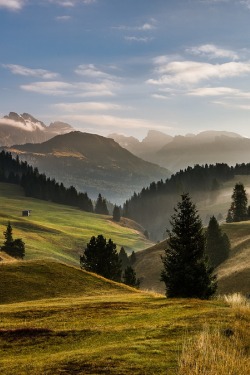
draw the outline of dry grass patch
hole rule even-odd
[[[180,366],[179,375],[246,375],[250,373],[250,365],[248,353],[242,342],[242,339],[239,333],[229,329],[212,331],[207,328],[206,327],[202,333],[194,340],[187,341],[184,345],[180,361]]]
[[[250,334],[249,330],[250,318],[250,305],[248,300],[238,292],[233,294],[221,297],[225,302],[231,306],[233,316],[230,325],[224,326],[220,325],[216,328],[212,329],[206,326],[200,334],[194,338],[188,340],[184,343],[182,353],[179,362],[179,371],[178,375],[248,375],[250,372],[250,363],[249,359],[250,349]]]

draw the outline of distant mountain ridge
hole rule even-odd
[[[11,146],[14,144],[37,143],[43,142],[59,134],[64,134],[74,130],[72,126],[66,123],[62,122],[56,122],[52,123],[48,126],[31,115],[27,113],[24,113],[20,115],[14,112],[10,112],[8,116],[4,116],[0,121],[0,146]]]
[[[168,169],[172,172],[176,172],[182,169],[199,164],[226,163],[230,165],[245,162],[249,162],[250,158],[250,139],[243,137],[237,133],[224,131],[215,131],[209,130],[196,134],[188,134],[185,136],[178,135],[173,137],[164,133],[155,131],[149,131],[147,136],[141,142],[133,137],[128,137],[116,134],[108,135],[117,141],[121,146],[126,148],[136,155],[143,159],[157,164]]]
[[[65,134],[56,136],[48,141],[36,144],[28,143],[24,145],[16,145],[6,149],[14,154],[18,154],[22,160],[26,160],[31,165],[38,167],[39,171],[56,180],[63,182],[65,186],[69,186],[73,185],[78,191],[85,191],[95,199],[99,192],[109,199],[118,201],[123,204],[125,198],[130,197],[134,192],[139,190],[154,180],[165,179],[169,176],[169,172],[165,169],[154,164],[144,161],[123,148],[112,139],[95,134],[85,133],[76,131]]]

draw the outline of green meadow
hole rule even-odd
[[[92,235],[102,234],[129,251],[147,248],[152,244],[142,235],[139,227],[132,221],[124,220],[119,224],[113,223],[110,217],[91,214],[66,206],[62,206],[25,197],[21,189],[14,185],[0,184],[0,231],[4,231],[9,220],[12,224],[14,238],[21,237],[26,244],[26,255],[24,261],[13,261],[2,253],[0,255],[4,260],[0,262],[0,375],[103,375],[202,375],[247,375],[250,371],[248,358],[250,353],[250,310],[246,307],[232,308],[229,303],[221,299],[206,301],[191,299],[166,299],[163,295],[140,291],[81,270],[79,266],[79,255]],[[230,364],[230,372],[221,366],[223,372],[214,371],[195,372],[191,362],[199,356],[200,338],[205,329],[211,332],[219,332],[222,339],[219,344],[220,349],[228,348],[227,355],[232,358],[232,352],[241,364]],[[248,246],[248,227],[238,225],[234,243],[236,247],[239,236],[243,236]],[[191,359],[187,356],[183,358],[183,346],[188,348],[189,342],[193,345],[190,351]],[[22,217],[20,212],[29,208],[32,212],[30,217]],[[245,255],[243,243],[239,241],[238,247]],[[209,358],[210,352],[205,348],[202,354]],[[232,224],[227,230],[235,234]],[[218,358],[225,358],[224,353],[220,353]]]
[[[122,245],[128,253],[143,249],[153,244],[146,239],[136,224],[130,220],[123,219],[121,223],[116,223],[112,221],[112,217],[93,214],[82,211],[68,206],[60,205],[49,202],[25,197],[22,188],[16,185],[0,183],[0,243],[4,241],[3,233],[9,220],[13,228],[13,234],[14,238],[22,238],[26,246],[26,260],[32,259],[51,258],[71,264],[79,265],[79,255],[83,253],[84,247],[91,237],[102,233],[107,239],[111,238],[116,243],[118,252]],[[27,217],[22,217],[22,210],[31,209],[31,216]]]
[[[138,291],[69,266],[47,261],[25,261],[2,265],[0,269],[1,297],[4,302],[0,307],[0,373],[4,375],[26,375],[30,374],[43,375],[72,374],[117,374],[121,375],[140,374],[177,374],[180,355],[183,342],[198,335],[206,325],[212,328],[220,328],[221,332],[240,330],[242,344],[249,355],[250,340],[248,331],[249,315],[240,315],[222,301],[210,301],[175,299],[167,299],[162,296]]]

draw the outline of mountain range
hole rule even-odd
[[[56,136],[46,142],[38,143],[28,143],[24,145],[15,145],[6,149],[14,155],[18,154],[21,160],[24,160],[33,166],[38,167],[39,171],[56,180],[64,183],[65,187],[73,185],[78,191],[87,191],[90,197],[95,198],[99,192],[109,199],[118,203],[122,203],[135,192],[141,189],[152,181],[162,179],[166,179],[170,174],[166,169],[141,159],[122,147],[112,139],[103,137],[99,135],[80,132],[76,131],[65,134]]]
[[[37,143],[43,142],[59,134],[64,134],[74,130],[72,126],[66,123],[60,122],[56,122],[52,123],[48,126],[31,115],[27,113],[24,113],[20,115],[14,112],[10,112],[8,116],[4,116],[0,121],[0,146],[11,146],[14,144]]]
[[[173,173],[185,168],[199,164],[206,164],[225,163],[232,165],[238,163],[249,162],[250,158],[250,139],[243,137],[236,133],[224,131],[205,131],[198,134],[187,134],[185,137],[180,135],[173,137],[157,131],[149,131],[148,135],[141,142],[135,138],[116,134],[108,135],[117,141],[121,146],[126,148],[136,155],[146,160],[157,164],[168,169]]]

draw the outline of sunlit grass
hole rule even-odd
[[[168,300],[163,297],[155,297],[146,293],[115,290],[108,295],[99,287],[99,295],[71,297],[48,299],[43,300],[2,305],[0,309],[0,346],[1,354],[0,358],[1,374],[6,375],[14,375],[34,373],[38,375],[49,374],[76,373],[81,374],[166,374],[175,375],[178,370],[178,360],[181,347],[185,337],[195,337],[206,322],[215,327],[219,322],[226,327],[231,321],[232,317],[229,308],[217,301],[180,300]]]
[[[146,239],[141,232],[133,228],[133,223],[128,221],[128,227],[113,222],[110,217],[88,213],[71,207],[66,206],[24,197],[22,189],[15,185],[0,183],[0,196],[1,200],[0,209],[0,245],[4,240],[3,233],[1,238],[1,234],[6,228],[8,221],[12,224],[14,238],[18,237],[22,238],[26,245],[26,254],[25,259],[49,258],[49,257],[72,264],[79,265],[79,256],[83,251],[86,244],[92,236],[103,234],[107,239],[111,238],[117,245],[118,252],[122,245],[129,253],[133,251],[144,249],[152,243]],[[25,209],[31,209],[31,217],[22,217],[21,212]]]

